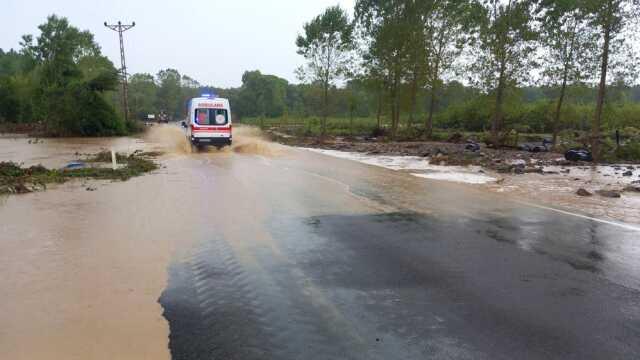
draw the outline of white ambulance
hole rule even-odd
[[[182,122],[182,126],[185,128],[188,141],[195,147],[200,147],[210,145],[220,148],[224,146],[232,145],[232,125],[231,112],[228,99],[219,98],[214,95],[203,94],[201,97],[191,99],[188,103],[187,108],[187,118]]]

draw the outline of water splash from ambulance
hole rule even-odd
[[[157,150],[162,151],[169,155],[174,154],[180,155],[191,154],[190,144],[188,142],[182,129],[176,126],[170,125],[157,125],[159,126],[154,126],[145,133],[145,140]]]
[[[234,142],[231,148],[231,151],[242,154],[249,154],[267,156],[276,156],[281,154],[285,151],[283,146],[272,142],[266,139],[259,128],[247,126],[239,126],[234,129]]]
[[[145,140],[154,145],[156,150],[162,151],[169,155],[212,154],[210,155],[235,153],[268,156],[278,156],[284,152],[284,146],[272,142],[266,139],[264,135],[259,128],[248,126],[236,126],[233,130],[233,146],[219,149],[215,147],[208,147],[198,150],[192,148],[182,129],[176,126],[170,125],[159,125],[151,128],[145,135]]]

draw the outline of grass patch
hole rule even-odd
[[[158,164],[151,159],[161,154],[156,152],[136,152],[130,155],[118,153],[117,158],[118,163],[124,165],[114,170],[110,167],[92,166],[70,169],[48,169],[41,165],[24,167],[12,162],[0,162],[0,194],[18,194],[44,190],[48,184],[57,183],[63,183],[71,179],[78,178],[125,181],[151,171],[158,169]],[[102,152],[86,158],[85,162],[95,165],[99,163],[111,163],[111,152]]]

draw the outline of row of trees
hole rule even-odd
[[[277,117],[288,116],[303,117],[324,115],[329,114],[341,116],[347,116],[351,110],[358,116],[366,117],[371,115],[370,107],[374,105],[367,89],[355,80],[343,87],[332,86],[328,88],[323,88],[317,84],[291,84],[287,80],[271,75],[266,75],[257,70],[245,72],[242,78],[242,86],[234,89],[225,89],[219,90],[224,96],[229,98],[234,108],[234,113],[241,117]],[[334,101],[324,103],[330,96]]]
[[[555,142],[568,87],[593,83],[598,89],[592,120],[593,151],[598,154],[600,134],[608,84],[613,80],[618,82],[634,80],[632,42],[627,41],[632,33],[639,6],[638,0],[357,0],[355,10],[355,19],[351,21],[346,11],[338,7],[331,7],[304,26],[304,33],[297,39],[298,51],[308,59],[307,66],[299,71],[306,78],[324,89],[324,104],[326,109],[328,89],[340,79],[359,79],[381,98],[390,112],[392,137],[398,131],[402,111],[408,111],[410,121],[415,116],[418,94],[423,91],[428,93],[428,113],[424,119],[424,134],[427,139],[432,135],[434,114],[440,101],[441,90],[446,81],[457,79],[478,90],[481,95],[492,99],[491,126],[492,142],[498,146],[504,127],[504,103],[518,87],[535,84],[557,89],[553,119]],[[408,106],[402,106],[402,98],[409,98]]]
[[[184,115],[187,100],[197,96],[204,90],[200,83],[187,75],[181,75],[178,70],[169,68],[169,69],[160,70],[155,76],[147,73],[137,73],[131,76],[129,80],[129,106],[132,114],[138,119],[145,119],[148,114],[156,114],[160,112],[164,112],[168,115],[176,119],[181,119]]]

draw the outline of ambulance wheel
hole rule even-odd
[[[200,146],[199,146],[195,144],[191,143],[191,153],[198,153],[200,149]]]

